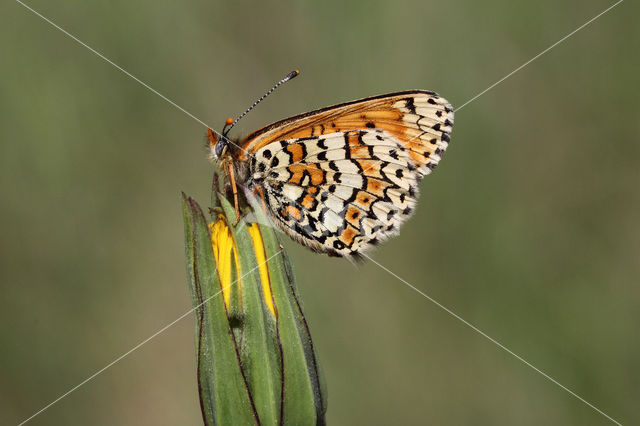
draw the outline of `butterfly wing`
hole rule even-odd
[[[419,181],[436,166],[448,144],[453,121],[453,112],[449,103],[432,92],[411,91],[360,100],[308,113],[272,124],[250,135],[242,146],[250,154],[248,186],[261,186],[271,215],[279,226],[292,237],[315,250],[339,256],[355,256],[398,232],[400,225],[412,214],[417,198]]]
[[[241,143],[243,149],[238,152],[239,160],[245,160],[250,155],[271,142],[281,140],[317,136],[342,131],[367,128],[376,128],[386,130],[413,151],[412,158],[419,163],[424,163],[424,156],[426,152],[434,153],[439,147],[442,151],[449,142],[453,123],[453,109],[447,101],[433,92],[418,90],[412,90],[367,98],[324,108],[306,113],[273,123],[247,136]]]

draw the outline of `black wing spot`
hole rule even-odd
[[[366,125],[367,128],[375,128],[375,124],[372,122],[367,122]]]
[[[415,106],[414,99],[415,98],[411,97],[407,99],[405,103],[405,107],[409,110],[410,113],[415,114],[416,112]]]

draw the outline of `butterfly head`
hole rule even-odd
[[[209,158],[214,162],[219,162],[226,156],[228,152],[229,140],[226,135],[225,131],[228,126],[233,123],[233,119],[228,118],[225,123],[224,129],[222,134],[218,137],[219,134],[215,132],[210,128],[207,129],[207,141],[209,152]]]
[[[217,134],[213,130],[209,128],[207,131],[207,146],[209,153],[209,157],[212,162],[216,163],[222,160],[227,152],[228,148],[228,142],[226,138],[219,138]]]

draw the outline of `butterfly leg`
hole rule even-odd
[[[257,193],[260,197],[262,205],[263,210],[265,213],[266,214],[267,213],[267,209],[264,196],[263,187],[260,185],[259,185],[255,187],[254,192],[255,193]]]
[[[239,206],[238,199],[238,192],[236,184],[234,170],[232,162],[228,162],[227,167],[231,183],[233,193],[236,218],[235,223],[234,221],[233,226],[236,226],[240,218]]]

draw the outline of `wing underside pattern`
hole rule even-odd
[[[248,180],[250,187],[261,186],[269,214],[283,230],[295,239],[315,250],[333,255],[352,257],[396,234],[402,224],[414,211],[418,196],[418,182],[437,165],[449,142],[453,119],[452,109],[445,100],[430,92],[408,92],[353,103],[301,116],[267,127],[244,144],[251,149]]]

